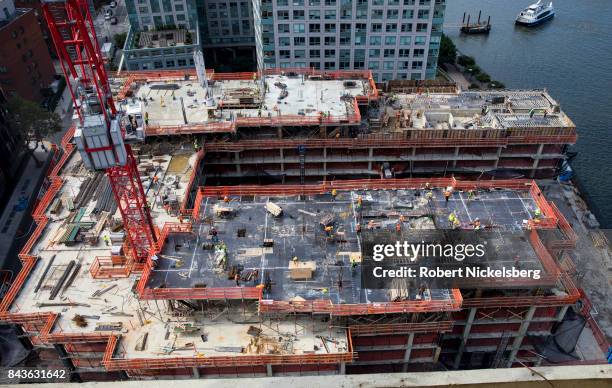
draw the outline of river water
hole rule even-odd
[[[577,126],[579,137],[577,145],[571,148],[579,153],[572,163],[579,183],[592,209],[596,214],[603,227],[612,228],[612,4],[611,0],[554,0],[556,17],[543,25],[531,28],[515,26],[514,19],[521,9],[530,4],[529,0],[519,1],[497,0],[448,0],[444,30],[461,52],[475,57],[477,64],[493,78],[502,82],[509,88],[547,88]],[[480,9],[484,19],[491,14],[492,31],[489,35],[461,35],[458,27],[465,12],[471,13],[473,21],[477,16]]]

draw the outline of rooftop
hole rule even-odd
[[[135,48],[160,48],[187,45],[192,44],[192,33],[184,29],[177,29],[173,30],[149,31],[140,31],[138,37],[138,41],[134,43]]]

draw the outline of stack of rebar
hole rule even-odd
[[[93,210],[93,214],[98,214],[104,211],[108,212],[112,214],[116,211],[117,207],[110,182],[107,176],[103,176],[101,183],[98,187],[94,196],[97,200],[96,204]]]

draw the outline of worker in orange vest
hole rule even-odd
[[[400,233],[402,228],[402,226],[400,222],[398,221],[396,224],[396,232]]]

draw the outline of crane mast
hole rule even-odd
[[[145,140],[141,117],[127,117],[117,110],[114,102],[91,15],[86,0],[43,0],[42,8],[73,102],[78,118],[74,139],[84,164],[88,169],[107,172],[113,193],[122,217],[128,245],[128,254],[137,263],[144,263],[156,245],[157,241],[156,233],[138,171],[137,164],[130,144]]]

